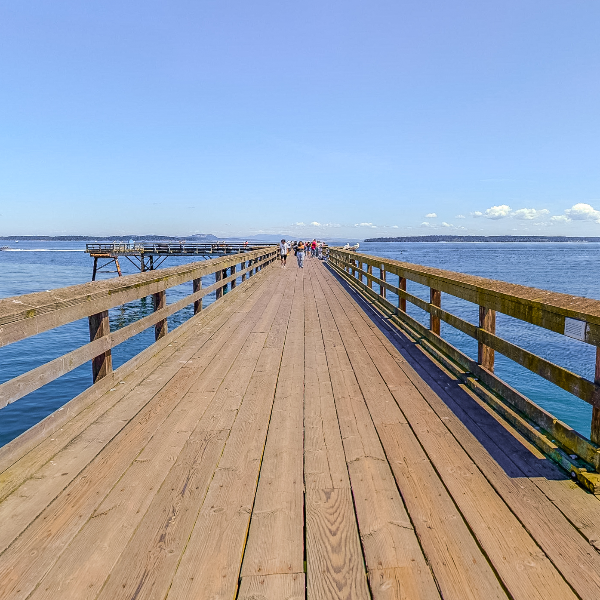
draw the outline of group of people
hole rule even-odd
[[[311,256],[321,259],[325,258],[323,251],[324,246],[323,242],[313,239],[312,242],[296,241],[287,241],[283,238],[280,243],[280,256],[282,268],[286,267],[287,257],[291,250],[293,251],[297,259],[298,265],[299,268],[303,268],[305,257]]]

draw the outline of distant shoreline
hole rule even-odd
[[[594,242],[600,242],[600,237],[579,237],[557,236],[463,236],[441,235],[430,235],[426,236],[383,237],[365,239],[364,242],[483,242],[504,243],[527,242],[581,242],[585,243]]]
[[[104,236],[78,236],[74,235],[56,236],[44,236],[40,235],[36,236],[28,235],[20,236],[16,235],[4,236],[0,235],[0,239],[4,240],[19,241],[104,241],[112,242],[113,241],[128,241],[132,239],[135,241],[178,241],[182,240],[189,241],[215,241],[220,239],[211,234],[197,234],[190,236],[172,236],[150,235],[143,236],[141,235],[126,235]]]

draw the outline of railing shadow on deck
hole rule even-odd
[[[545,477],[552,480],[561,480],[570,479],[567,473],[547,458],[541,459],[536,456],[492,416],[461,387],[461,381],[450,376],[432,362],[430,358],[420,350],[418,342],[412,341],[391,323],[390,319],[375,308],[374,304],[361,295],[336,272],[331,268],[332,274],[420,377],[446,404],[510,477]]]
[[[462,411],[461,420],[509,473],[512,463],[519,464],[518,470],[539,476],[564,477],[553,463],[558,464],[590,491],[600,494],[600,448],[598,444],[600,433],[600,301],[575,297],[518,285],[331,248],[328,266],[379,325],[386,321],[385,333],[395,345],[411,358],[413,368],[438,392],[457,415]],[[496,335],[496,311],[544,329],[575,338],[596,347],[596,381],[590,381]],[[592,405],[592,440],[586,438],[524,396],[494,374],[494,352],[499,352],[506,357]],[[441,291],[479,306],[479,327],[441,308]],[[440,326],[441,320],[479,342],[477,361],[468,357],[441,336]],[[553,461],[546,462],[553,467],[539,472],[541,462],[501,425],[478,403],[481,398],[520,435]],[[425,301],[406,291],[407,280],[430,287],[430,302]],[[429,314],[429,328],[406,313],[407,301]],[[457,378],[448,377],[440,383],[435,380],[443,371],[434,366],[424,355],[429,355]],[[388,291],[399,299],[397,307],[385,296]],[[392,284],[390,274],[398,278],[398,285]],[[517,452],[513,459],[506,459],[507,453]],[[505,444],[513,444],[504,451]],[[374,288],[378,284],[379,294]]]

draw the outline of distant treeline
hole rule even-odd
[[[206,240],[210,241],[219,239],[211,234],[197,234],[190,236],[181,236],[177,237],[173,236],[149,235],[134,235],[126,236],[122,235],[108,236],[80,236],[76,235],[54,236],[34,236],[30,235],[20,236],[0,236],[0,239],[8,240],[29,241],[127,241],[131,239],[135,241],[178,241],[182,240],[191,241]]]
[[[468,236],[446,235],[428,235],[426,236],[384,237],[364,239],[365,242],[497,242],[501,243],[528,242],[600,242],[600,237],[578,237],[556,236]]]

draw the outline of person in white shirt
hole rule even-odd
[[[287,240],[283,239],[282,239],[280,243],[280,254],[281,264],[282,268],[286,266],[286,262],[287,256],[288,253],[290,248],[290,244],[285,241]]]

